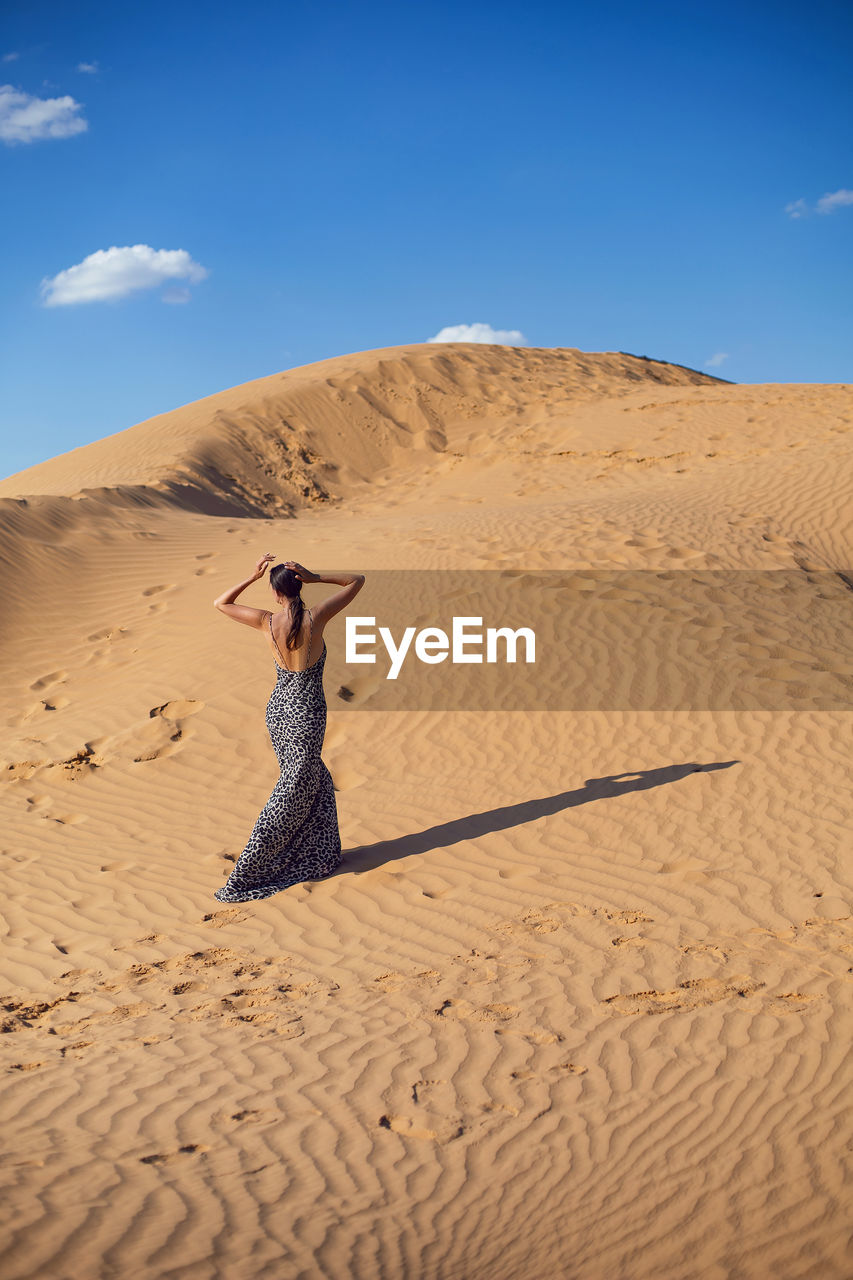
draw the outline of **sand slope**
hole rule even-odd
[[[41,464],[0,483],[3,564],[2,745],[4,1277],[369,1277],[486,1280],[846,1277],[845,1143],[852,956],[849,711],[378,712],[338,697],[340,669],[329,653],[326,758],[335,781],[346,863],[331,880],[226,909],[213,898],[274,783],[275,765],[262,715],[275,673],[261,636],[212,610],[212,597],[246,576],[265,550],[321,569],[636,568],[840,570],[851,568],[850,386],[739,385],[626,354],[429,343],[351,354],[233,388]],[[780,678],[803,679],[780,638]],[[761,623],[784,638],[789,620],[771,613]],[[267,606],[265,581],[240,599]],[[624,646],[643,642],[626,613]]]

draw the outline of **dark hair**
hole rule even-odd
[[[292,623],[285,642],[287,647],[293,649],[301,628],[304,611],[304,603],[300,595],[302,583],[294,571],[280,563],[271,569],[269,576],[270,584],[276,593],[296,600],[292,613]]]

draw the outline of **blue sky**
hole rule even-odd
[[[0,210],[4,286],[0,322],[4,475],[241,382],[343,353],[449,337],[632,352],[713,372],[737,382],[853,382],[851,243],[853,236],[853,9],[838,3],[713,4],[444,3],[221,3],[5,0],[0,28],[0,155],[4,196]]]

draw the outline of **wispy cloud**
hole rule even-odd
[[[79,114],[83,107],[69,96],[54,98],[40,98],[17,89],[10,84],[0,86],[0,139],[9,145],[32,142],[44,139],[69,137],[88,130],[88,122]]]
[[[0,60],[5,63],[11,62],[20,59],[20,53],[16,51],[4,54]]]
[[[191,298],[191,291],[185,287],[174,286],[167,289],[161,296],[162,301],[169,304],[186,304]]]
[[[814,211],[820,214],[829,214],[845,206],[853,205],[853,191],[842,188],[834,192],[824,194],[815,204]],[[801,218],[808,215],[812,211],[805,200],[801,198],[786,205],[784,210],[793,218]]]
[[[729,353],[721,352],[717,352],[705,362],[705,367],[719,367],[725,360],[729,358]]]
[[[82,62],[78,63],[76,69],[80,72],[94,74],[98,72],[98,61],[92,62]]]
[[[527,345],[524,336],[519,330],[496,330],[486,323],[476,322],[471,324],[461,324],[443,327],[434,337],[427,339],[428,342],[472,342],[511,345]]]
[[[838,208],[853,204],[853,191],[842,188],[832,193],[827,193],[818,200],[816,207],[819,213],[826,214],[833,212]]]
[[[44,306],[60,306],[119,299],[139,291],[157,287],[169,280],[187,279],[194,284],[208,276],[207,269],[195,262],[186,250],[157,250],[143,244],[112,248],[91,253],[82,262],[41,281],[42,300]],[[163,299],[171,302],[188,300],[173,297]]]

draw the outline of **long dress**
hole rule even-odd
[[[316,662],[301,670],[291,671],[274,659],[278,675],[266,708],[266,726],[279,763],[280,775],[226,884],[213,895],[222,902],[237,902],[264,898],[307,879],[321,879],[331,874],[343,859],[332,776],[321,757],[328,711],[322,682],[327,649],[324,641],[322,654]],[[272,630],[272,613],[268,620],[275,650],[282,657]],[[309,624],[313,631],[313,619],[309,610]],[[311,649],[310,631],[306,657]]]

